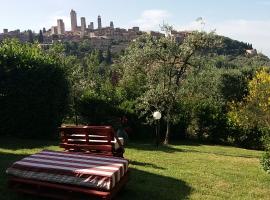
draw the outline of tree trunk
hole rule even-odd
[[[169,144],[169,140],[170,130],[170,121],[171,120],[167,119],[166,126],[166,130],[165,139],[163,143],[166,145]]]

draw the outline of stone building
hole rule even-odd
[[[94,30],[94,22],[90,22],[89,26],[88,24],[88,28],[90,31]]]
[[[8,38],[15,38],[21,41],[22,42],[28,42],[29,40],[29,31],[27,31],[21,32],[19,29],[11,31],[8,31],[8,29],[4,29],[3,32],[3,34],[0,34],[0,41],[1,41]],[[34,32],[33,35],[35,35]]]
[[[101,29],[102,27],[101,17],[102,16],[98,15],[98,29]]]
[[[57,34],[62,35],[66,34],[65,33],[65,27],[64,23],[62,19],[58,19],[57,22]]]
[[[165,34],[155,31],[148,31],[147,33],[153,37],[154,38],[158,38],[166,36],[165,35]]]
[[[85,17],[81,17],[81,36],[84,37],[86,33],[86,21]]]
[[[58,27],[56,26],[52,26],[51,29],[51,35],[57,35],[58,33]]]
[[[71,21],[71,31],[73,32],[77,31],[77,16],[76,12],[72,9],[70,13]]]
[[[190,32],[186,31],[178,31],[172,30],[170,33],[170,35],[175,42],[179,43],[183,42],[184,38],[187,37]]]
[[[110,28],[112,28],[113,30],[114,26],[113,21],[111,21],[110,24]]]

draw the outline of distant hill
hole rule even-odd
[[[261,53],[257,53],[257,51],[253,48],[252,44],[243,42],[236,40],[234,40],[228,37],[217,35],[216,38],[217,40],[221,40],[223,44],[223,48],[219,48],[209,49],[209,52],[213,52],[215,54],[213,57],[215,61],[215,65],[220,68],[236,68],[246,66],[269,66],[270,68],[270,59],[265,55]],[[207,49],[206,51],[206,55],[208,53]],[[247,50],[251,50],[252,51],[247,51]]]
[[[218,49],[217,52],[220,55],[232,55],[236,56],[246,54],[246,50],[253,49],[252,44],[247,43],[238,41],[239,40],[234,40],[228,37],[222,36],[217,36],[217,39],[221,39],[224,45],[224,46],[222,49]]]

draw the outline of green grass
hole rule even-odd
[[[184,143],[165,147],[163,146],[157,149],[151,144],[147,144],[131,143],[126,149],[125,157],[130,160],[131,178],[124,190],[116,198],[121,200],[150,199],[156,200],[205,199],[253,199],[270,199],[270,175],[267,174],[260,168],[259,161],[262,152],[237,148],[233,147],[213,145],[204,145],[193,143]],[[21,140],[1,139],[0,144],[0,199],[7,200],[30,200],[41,199],[37,197],[25,197],[19,196],[11,192],[6,189],[6,179],[5,170],[9,165],[25,156],[35,153],[43,149],[60,150],[57,146],[57,142],[40,142],[28,140]]]

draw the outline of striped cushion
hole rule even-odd
[[[6,170],[6,173],[17,177],[26,178],[44,181],[76,185],[88,187],[92,187],[97,188],[103,190],[111,190],[128,170],[128,162],[126,159],[115,157],[101,156],[88,154],[43,150],[41,153],[34,154],[14,163],[11,167]]]

